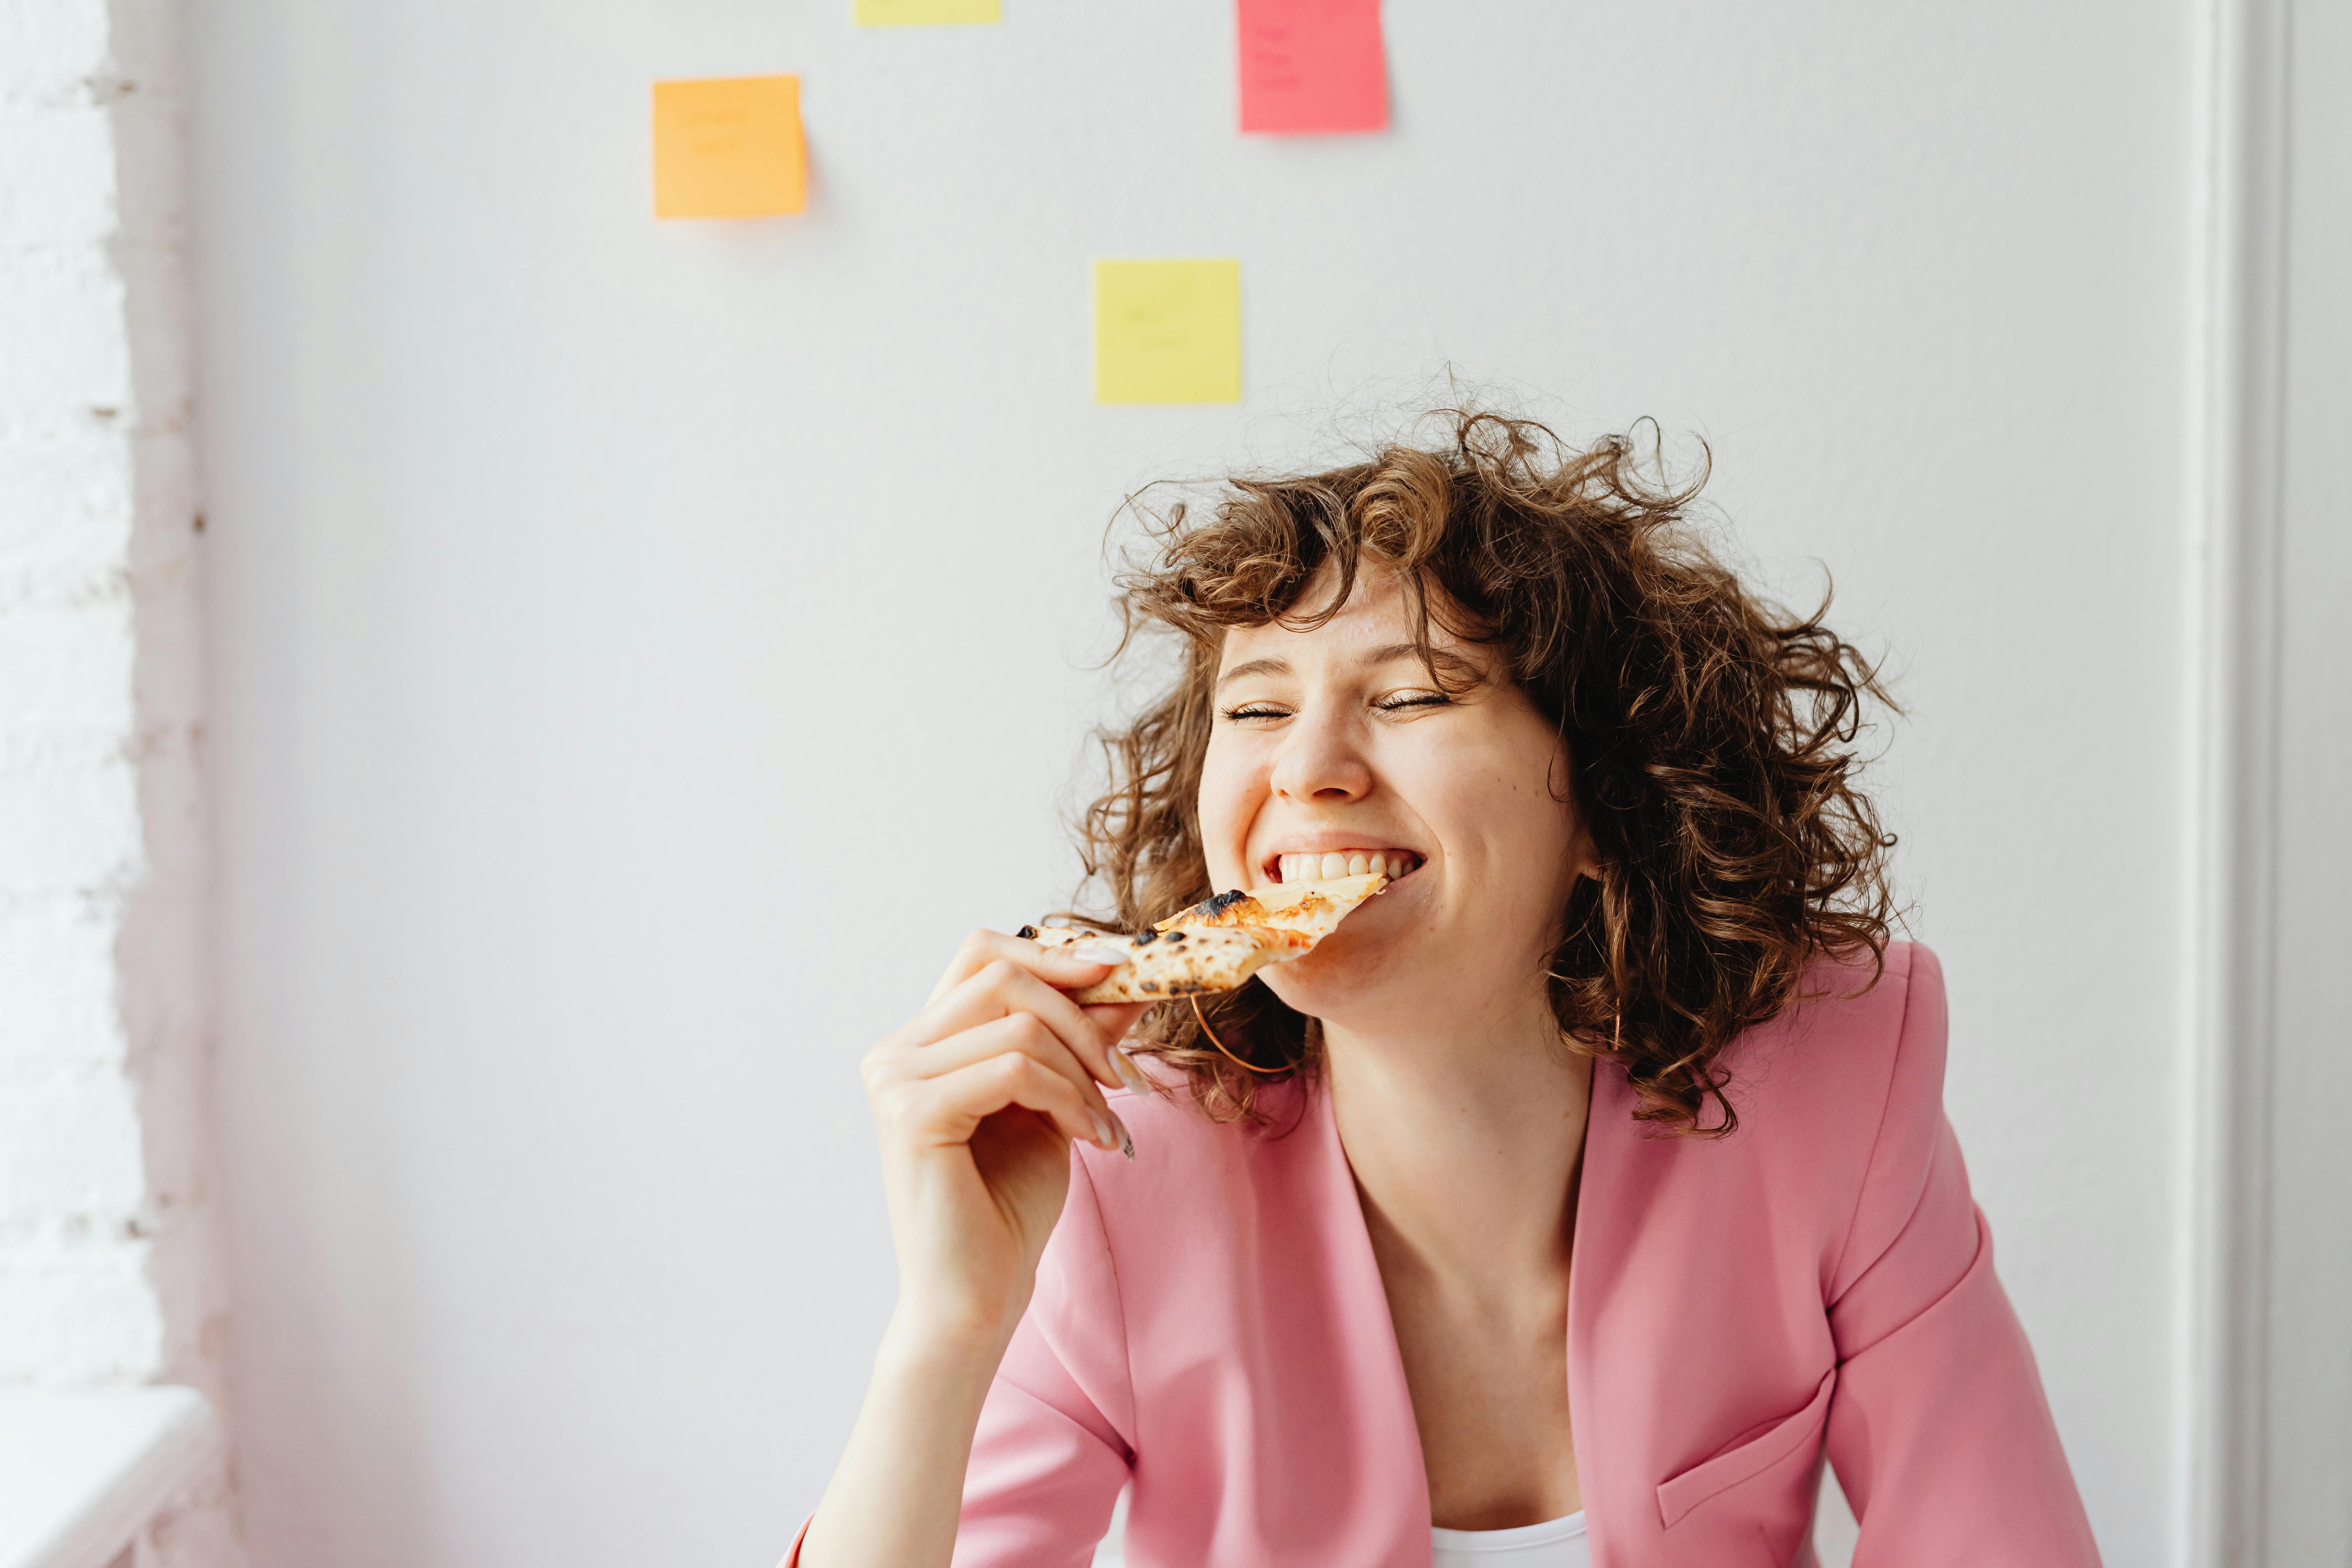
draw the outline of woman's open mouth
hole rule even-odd
[[[1269,857],[1263,869],[1271,882],[1286,883],[1378,873],[1396,881],[1419,868],[1425,858],[1412,851],[1384,847],[1280,854]]]

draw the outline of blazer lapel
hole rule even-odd
[[[1364,1423],[1360,1440],[1360,1493],[1346,1529],[1361,1555],[1335,1552],[1328,1562],[1376,1563],[1399,1568],[1427,1568],[1432,1560],[1431,1520],[1424,1460],[1381,1276],[1369,1237],[1357,1185],[1339,1135],[1328,1093],[1318,1086],[1305,1089],[1302,1121],[1291,1136],[1311,1149],[1309,1195],[1318,1211],[1318,1230],[1328,1238],[1332,1301],[1348,1304],[1328,1343],[1345,1360],[1335,1371],[1347,1381]],[[1326,1325],[1300,1324],[1301,1332],[1321,1336]]]

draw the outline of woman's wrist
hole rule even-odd
[[[983,1394],[1003,1355],[1022,1313],[1016,1310],[1007,1319],[968,1312],[931,1310],[902,1300],[894,1310],[876,1355],[877,1377],[912,1376],[934,1386],[970,1385]]]

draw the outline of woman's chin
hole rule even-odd
[[[1259,976],[1280,1001],[1295,1011],[1318,1019],[1346,1024],[1360,1018],[1370,1018],[1392,1009],[1398,998],[1390,994],[1401,984],[1410,984],[1399,955],[1381,951],[1389,944],[1365,942],[1346,942],[1337,934],[1304,958],[1262,970]]]

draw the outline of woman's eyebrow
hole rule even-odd
[[[1411,643],[1398,643],[1373,648],[1365,657],[1366,665],[1375,667],[1407,658],[1421,664],[1443,686],[1454,689],[1449,683],[1457,683],[1460,689],[1466,690],[1482,683],[1485,673],[1475,661],[1444,648],[1433,647],[1425,651]]]
[[[1216,684],[1220,688],[1230,681],[1245,677],[1258,675],[1288,675],[1293,673],[1291,665],[1278,658],[1265,657],[1245,662],[1232,668],[1219,677]]]

